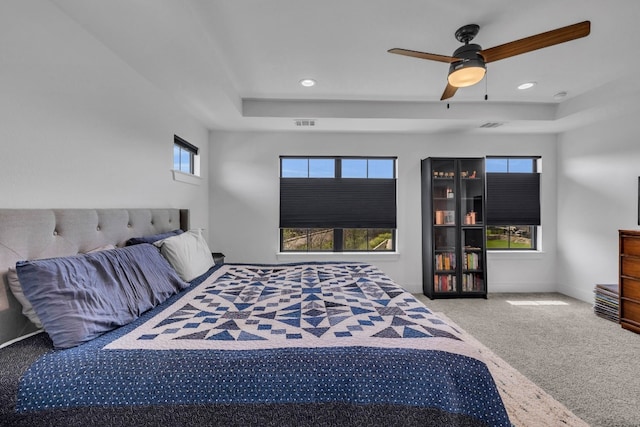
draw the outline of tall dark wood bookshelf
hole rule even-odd
[[[438,298],[487,297],[486,252],[486,234],[484,218],[485,206],[485,178],[483,158],[427,158],[422,161],[422,195],[423,291],[425,295],[432,299]]]

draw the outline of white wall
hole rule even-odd
[[[175,106],[173,102],[48,1],[28,0],[9,0],[0,2],[0,152],[0,208],[47,208],[162,207],[191,208],[191,226],[208,228],[208,130]],[[202,181],[199,186],[173,181],[171,173],[173,136],[174,132],[202,149]]]
[[[558,269],[559,292],[587,301],[593,301],[593,287],[597,284],[618,284],[618,229],[638,229],[638,178],[640,174],[640,125],[637,92],[632,94],[634,103],[619,99],[605,107],[620,109],[617,114],[564,134],[559,139],[558,164]]]
[[[214,132],[210,136],[210,243],[213,250],[224,252],[229,262],[249,262],[268,263],[313,260],[363,260],[377,265],[398,283],[413,292],[421,292],[421,249],[420,160],[427,157],[505,155],[541,155],[543,159],[542,192],[543,251],[538,253],[515,253],[489,254],[488,259],[489,292],[504,291],[524,292],[554,290],[556,286],[555,276],[556,236],[555,216],[556,208],[555,175],[556,137],[548,135],[508,135],[456,134],[428,135],[294,132],[290,133]],[[367,255],[294,255],[278,256],[279,182],[279,155],[335,155],[398,156],[398,255],[371,254]]]

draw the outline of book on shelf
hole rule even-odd
[[[484,287],[484,281],[482,276],[478,274],[472,273],[466,273],[462,275],[462,288],[463,292],[471,292],[482,291]]]
[[[476,270],[480,268],[480,257],[478,253],[465,253],[463,259],[463,269],[468,270]]]
[[[454,270],[456,267],[456,258],[455,253],[451,252],[446,252],[444,253],[440,253],[436,254],[435,261],[435,270]]]
[[[436,292],[456,292],[456,276],[450,274],[446,275],[440,274],[434,274],[434,287]]]

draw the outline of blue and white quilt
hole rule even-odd
[[[443,321],[374,266],[360,263],[313,263],[286,265],[254,265],[226,264],[214,270],[209,276],[127,326],[78,347],[49,353],[36,362],[24,375],[20,385],[16,411],[27,412],[56,408],[173,405],[271,405],[340,403],[361,406],[391,405],[450,413],[472,421],[471,425],[510,426],[509,421],[493,380],[477,349],[464,342],[459,332]]]

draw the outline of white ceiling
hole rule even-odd
[[[52,0],[57,6],[145,78],[174,99],[211,129],[248,130],[298,130],[293,119],[316,118],[315,131],[411,132],[560,132],[616,112],[606,106],[635,102],[640,84],[624,84],[626,77],[640,68],[640,50],[636,41],[640,2],[636,0],[539,0],[533,1],[511,0],[393,0]],[[448,64],[389,54],[388,49],[398,47],[450,56],[460,44],[453,35],[458,27],[475,22],[481,29],[474,42],[486,48],[586,20],[591,20],[591,34],[585,38],[488,64],[487,80],[471,88],[461,88],[449,102],[438,101],[446,84]],[[314,88],[302,88],[298,81],[308,77],[318,81]],[[534,88],[520,92],[516,86],[527,81],[538,82]],[[503,124],[494,129],[478,129],[486,121]],[[553,97],[559,92],[568,92],[561,102]]]

